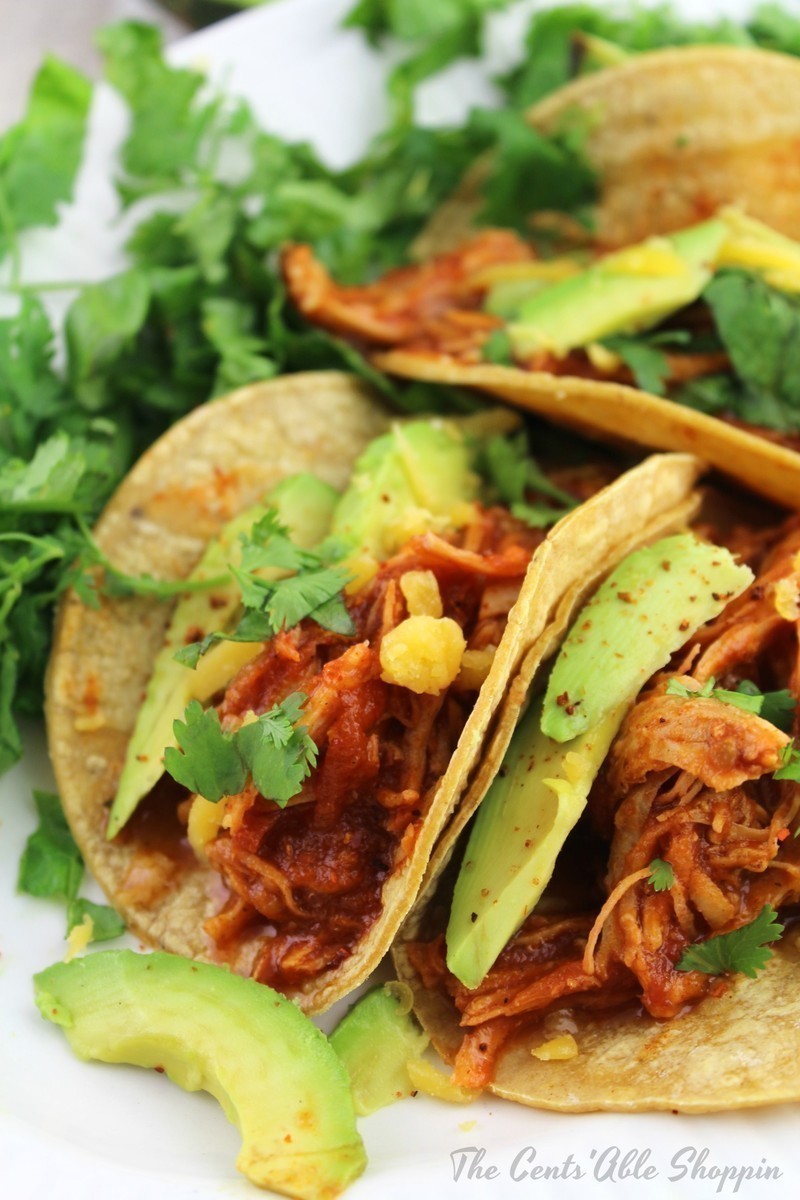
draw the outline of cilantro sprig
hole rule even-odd
[[[502,501],[508,504],[513,514],[533,527],[544,528],[554,523],[577,505],[578,501],[566,491],[553,484],[529,453],[525,434],[521,433],[513,438],[498,435],[489,439],[484,448],[482,465],[485,476]],[[550,502],[530,500],[531,493],[537,494]]]
[[[93,926],[92,941],[110,940],[124,933],[125,924],[112,907],[97,904],[77,895],[84,876],[83,860],[66,821],[58,796],[48,792],[33,791],[39,822],[38,827],[28,838],[20,861],[17,885],[20,892],[36,897],[62,901],[67,906],[67,934],[88,915],[92,916]]]
[[[193,669],[204,654],[218,641],[253,642],[269,639],[283,629],[290,629],[309,616],[324,628],[350,637],[355,629],[341,593],[350,576],[342,567],[328,565],[324,548],[314,551],[302,549],[292,541],[287,527],[281,523],[275,510],[270,510],[254,526],[250,533],[241,535],[242,550],[240,567],[231,565],[229,569],[239,586],[244,612],[233,630],[214,631],[200,640],[181,647],[174,656],[177,661]],[[260,573],[266,570],[292,573],[282,578],[266,577]]]
[[[774,779],[796,782],[800,782],[800,750],[793,741],[782,748],[780,755],[780,766],[773,774]]]
[[[649,865],[650,873],[648,881],[656,892],[660,892],[671,889],[675,881],[674,869],[669,862],[659,858],[654,858]]]
[[[697,971],[708,974],[742,973],[749,978],[756,978],[758,971],[763,970],[774,953],[767,947],[781,937],[784,927],[777,922],[777,913],[771,905],[765,904],[757,917],[750,923],[730,932],[713,936],[701,943],[688,947],[676,965],[678,971]]]
[[[666,694],[678,696],[685,699],[713,698],[759,716],[771,723],[784,732],[789,732],[793,724],[797,702],[789,689],[781,689],[764,693],[755,684],[748,680],[741,681],[735,689],[718,688],[712,675],[701,687],[693,689],[682,683],[676,678],[671,678],[667,683]]]
[[[216,709],[204,710],[198,701],[192,701],[186,709],[183,720],[175,720],[174,730],[178,747],[167,747],[164,758],[165,770],[181,785],[215,803],[224,797],[241,793],[250,777],[261,795],[282,807],[299,792],[317,761],[317,747],[301,723],[303,704],[306,698],[302,693],[292,693],[279,705],[232,731],[223,730]]]

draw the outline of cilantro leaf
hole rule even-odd
[[[53,57],[48,57],[35,77],[23,119],[0,138],[0,255],[14,248],[18,232],[30,227],[56,224],[59,204],[70,199],[81,158],[91,95],[90,83],[77,70]]]
[[[319,623],[324,624],[328,604],[339,596],[349,577],[343,569],[333,567],[309,570],[297,574],[275,584],[270,597],[266,603],[265,610],[271,618],[274,631],[278,632],[282,628],[292,628],[309,615],[317,621],[322,614],[323,620]],[[354,628],[350,620],[345,632],[352,633]],[[335,611],[341,615],[343,605]],[[337,625],[343,623],[337,619]]]
[[[697,971],[708,974],[743,973],[749,978],[756,978],[758,971],[763,970],[774,953],[767,948],[769,943],[777,941],[785,928],[777,922],[777,912],[767,903],[756,918],[748,924],[727,933],[713,936],[701,943],[687,947],[675,968],[681,971]]]
[[[181,647],[174,655],[176,660],[193,669],[204,654],[219,641],[257,642],[269,639],[283,629],[290,629],[309,616],[323,627],[346,636],[352,636],[355,628],[341,594],[349,576],[342,568],[325,566],[327,553],[305,550],[295,544],[274,510],[269,510],[248,533],[241,535],[241,565],[228,567],[239,586],[245,610],[233,631],[214,631],[200,641]],[[264,570],[296,572],[285,578],[265,577],[258,573]]]
[[[733,411],[743,419],[779,430],[800,430],[800,298],[777,291],[758,276],[741,271],[730,270],[718,273],[702,294],[712,313],[717,331],[742,387]]]
[[[280,520],[276,509],[270,509],[253,527],[249,533],[239,535],[242,547],[241,558],[241,570],[246,573],[269,567],[289,571],[298,571],[306,567],[318,565],[318,556],[312,552],[304,550],[292,542],[289,529]]]
[[[83,876],[83,861],[65,819],[58,796],[43,791],[33,791],[40,826],[28,837],[21,859],[18,878],[18,890],[37,897],[62,899],[70,902],[75,899]]]
[[[112,907],[105,905],[99,905],[85,898],[78,898],[70,901],[67,911],[67,936],[74,927],[83,923],[84,917],[89,916],[92,920],[92,941],[97,942],[109,940],[122,936],[126,929],[125,922]]]
[[[501,500],[509,506],[513,514],[534,527],[543,527],[552,524],[577,505],[577,499],[551,482],[528,452],[525,433],[512,438],[497,435],[488,440],[482,450],[481,467],[488,481],[496,490]],[[532,503],[530,499],[531,491],[552,500],[556,504]]]
[[[301,725],[295,725],[301,714],[302,694],[293,693],[285,701],[251,723],[242,726],[236,733],[237,746],[257,788],[264,797],[283,807],[289,799],[298,793],[317,760],[317,747]]]
[[[435,5],[421,0],[360,0],[344,21],[345,26],[362,28],[373,45],[379,44],[387,35],[414,46],[415,52],[401,61],[393,70],[388,81],[388,90],[395,103],[395,122],[409,123],[413,114],[413,93],[416,85],[463,57],[476,57],[481,51],[485,19],[489,13],[510,7],[516,0],[436,0]]]
[[[244,787],[247,777],[247,768],[231,735],[222,730],[218,713],[213,707],[204,711],[199,701],[192,701],[186,709],[183,720],[174,721],[174,732],[179,748],[167,747],[164,757],[165,770],[181,785],[213,802],[218,802],[223,796],[239,794]]]
[[[66,316],[65,331],[68,359],[68,377],[77,397],[82,405],[91,411],[98,411],[107,405],[109,398],[108,372],[120,359],[144,323],[150,300],[150,288],[144,272],[133,269],[84,288],[72,304]]]
[[[181,785],[213,802],[241,792],[250,776],[261,794],[281,807],[300,790],[317,759],[317,747],[300,722],[305,695],[293,692],[282,703],[231,732],[222,730],[218,714],[214,708],[203,711],[199,701],[192,701],[184,712],[185,721],[175,721],[175,733],[180,749],[168,747],[164,757],[165,770]]]
[[[223,394],[250,383],[275,377],[278,369],[274,359],[264,352],[269,348],[266,340],[253,332],[255,316],[250,306],[240,301],[222,297],[211,297],[203,302],[203,329],[212,346],[219,352],[220,357],[213,389],[213,395]]]
[[[228,641],[248,643],[255,643],[269,640],[275,633],[270,615],[253,609],[246,609],[233,631],[215,631],[206,635],[203,639],[180,647],[173,656],[176,661],[194,670],[200,658],[210,650],[212,646],[221,641]]]
[[[715,687],[715,681],[712,675],[701,688],[692,689],[675,678],[669,679],[666,690],[666,694],[679,696],[686,699],[705,698],[713,698],[759,716],[768,721],[784,732],[789,732],[793,723],[797,703],[791,692],[787,688],[764,693],[751,681],[747,680],[740,681],[735,690]]]
[[[780,760],[781,766],[772,774],[776,780],[786,780],[794,782],[800,782],[800,751],[794,743],[790,742],[780,751]]]
[[[768,721],[784,732],[790,732],[794,723],[797,705],[796,700],[789,689],[781,689],[763,694],[763,701],[760,713],[763,719]],[[741,683],[738,690],[743,691]]]
[[[693,689],[682,683],[676,678],[671,678],[668,682],[666,689],[666,694],[678,696],[686,699],[711,698],[714,692],[714,687],[715,681],[713,675],[700,687]]]
[[[489,175],[483,187],[484,203],[478,218],[482,223],[516,229],[530,237],[529,216],[540,210],[555,210],[573,213],[580,218],[596,195],[596,178],[584,155],[584,147],[587,129],[585,124],[577,124],[547,138],[526,122],[522,114],[509,110],[478,110],[472,114],[471,125],[493,148]]]
[[[670,889],[674,884],[675,880],[674,871],[670,863],[659,858],[654,858],[649,865],[650,871],[648,881],[656,892],[661,892]]]
[[[666,344],[684,344],[690,340],[690,334],[677,330],[637,336],[619,335],[604,339],[602,344],[613,353],[619,356],[633,374],[636,385],[643,390],[656,395],[665,395],[669,366],[665,353],[660,347]]]
[[[132,113],[132,128],[122,152],[123,167],[135,186],[128,185],[126,197],[130,201],[142,194],[167,190],[186,181],[187,174],[194,174],[200,161],[203,142],[215,113],[215,106],[195,104],[204,80],[200,72],[170,67],[162,58],[162,36],[157,28],[134,20],[102,28],[95,39],[104,59],[106,77],[127,101]]]

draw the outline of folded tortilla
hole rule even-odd
[[[595,213],[594,242],[605,251],[686,227],[708,217],[725,205],[734,205],[790,237],[800,237],[800,61],[788,55],[742,47],[700,45],[634,55],[621,65],[591,74],[555,92],[530,109],[526,118],[548,136],[577,125],[586,135],[585,154],[598,176],[600,194]],[[584,432],[590,430],[639,446],[701,454],[714,467],[772,500],[800,506],[800,454],[701,412],[620,383],[460,360],[437,350],[406,349],[383,330],[372,340],[361,308],[353,306],[360,321],[352,335],[372,344],[372,359],[380,369],[402,377],[484,390],[508,403]],[[478,161],[452,198],[444,203],[415,244],[414,255],[420,263],[457,248],[475,232],[489,160]],[[312,307],[325,302],[321,278],[308,279],[306,309],[301,293],[306,287],[301,265],[292,291],[311,322],[316,320]],[[339,314],[339,331],[350,336]]]
[[[100,547],[121,571],[175,580],[187,577],[209,540],[233,517],[290,474],[310,470],[341,490],[347,483],[355,460],[368,442],[387,428],[389,417],[380,401],[359,382],[339,373],[311,373],[251,386],[199,409],[172,428],[137,463],[106,508],[95,531]],[[123,893],[139,848],[124,836],[110,843],[105,836],[108,806],[114,796],[136,715],[169,620],[169,605],[140,597],[103,597],[95,610],[70,593],[61,604],[47,682],[46,705],[50,750],[65,813],[91,871],[134,932],[155,946],[201,959],[214,958],[214,947],[202,926],[221,907],[220,875],[191,857],[176,876],[176,883],[147,902],[127,902]],[[478,767],[482,747],[510,680],[519,673],[526,654],[552,622],[569,583],[559,539],[579,544],[572,514],[559,524],[536,552],[488,675],[434,796],[412,851],[384,883],[381,914],[352,954],[338,969],[327,971],[295,997],[307,1011],[319,1012],[356,987],[379,962],[413,903],[438,838],[466,791],[485,786]],[[621,477],[590,501],[592,534],[582,540],[584,578],[596,578],[608,558],[630,542],[630,512],[640,513],[640,528],[670,528],[685,515],[701,465],[689,455],[657,455]]]
[[[796,1058],[800,1040],[800,1020],[796,1000],[800,968],[800,948],[794,930],[788,929],[759,977],[726,976],[727,988],[719,995],[709,994],[688,1011],[669,1020],[656,1020],[629,1003],[615,1010],[583,1010],[564,995],[554,1002],[556,1025],[547,1023],[548,1009],[532,1019],[500,1049],[490,1092],[532,1107],[568,1112],[665,1110],[679,1112],[706,1112],[800,1100]],[[469,792],[436,849],[418,900],[391,951],[399,979],[412,987],[416,1014],[443,1059],[452,1066],[465,1034],[455,1002],[441,987],[426,987],[408,952],[408,943],[428,940],[443,930],[448,920],[452,883],[446,872],[456,866],[462,831],[488,789],[485,777],[471,797]],[[563,553],[572,570],[557,615],[527,652],[520,673],[510,684],[508,704],[502,709],[483,756],[481,770],[492,779],[499,769],[519,715],[532,691],[541,689],[542,666],[554,657],[594,584],[588,586],[581,570],[580,535],[592,536],[591,505],[573,516],[574,548],[565,543]],[[532,1054],[559,1030],[573,1034],[578,1053],[559,1061],[542,1061]],[[621,559],[622,555],[609,558],[606,570]]]
[[[800,237],[800,63],[796,57],[760,49],[729,46],[675,47],[631,56],[627,62],[583,77],[551,94],[527,110],[527,121],[545,136],[576,127],[586,132],[585,153],[599,180],[600,196],[594,212],[598,244],[611,249],[689,225],[732,203],[790,237]],[[442,206],[415,243],[415,257],[423,260],[455,247],[473,232],[489,165],[486,159],[477,162],[453,196]]]

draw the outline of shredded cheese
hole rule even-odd
[[[774,606],[779,615],[787,621],[794,621],[800,619],[800,604],[798,594],[798,579],[794,576],[790,576],[777,581],[774,586]]]
[[[439,1099],[456,1104],[469,1104],[478,1096],[479,1092],[466,1089],[452,1083],[449,1077],[426,1060],[419,1058],[407,1060],[406,1067],[414,1089]]]
[[[436,695],[450,685],[458,675],[466,645],[462,629],[453,619],[445,617],[439,618],[428,615],[409,616],[384,636],[380,649],[381,677],[385,682],[405,687],[417,694]]]
[[[187,834],[189,842],[197,858],[202,862],[206,862],[205,846],[215,838],[223,823],[228,805],[223,801],[214,803],[199,795],[194,795],[189,812]]]
[[[94,922],[92,917],[86,912],[81,923],[74,926],[67,936],[67,949],[63,961],[68,963],[85,950],[93,938],[94,930]]]
[[[542,1061],[565,1061],[576,1057],[579,1052],[577,1043],[573,1035],[569,1033],[565,1033],[550,1040],[531,1050],[532,1056]]]
[[[439,618],[443,616],[443,609],[442,600],[437,578],[431,570],[413,570],[403,574],[400,579],[400,588],[406,601],[409,615],[414,616],[424,615]]]

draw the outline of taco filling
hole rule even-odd
[[[336,971],[369,936],[386,903],[385,887],[409,862],[473,709],[498,652],[533,554],[556,518],[614,478],[615,467],[599,462],[543,474],[523,452],[518,438],[478,434],[479,424],[421,420],[399,424],[365,449],[345,494],[334,499],[326,538],[314,549],[297,547],[268,504],[248,533],[237,517],[239,608],[214,601],[229,617],[222,629],[194,623],[178,608],[128,750],[108,830],[137,851],[116,899],[129,910],[153,903],[153,888],[175,886],[174,863],[152,854],[145,835],[154,801],[176,813],[195,856],[215,873],[217,901],[204,926],[213,955],[283,991],[304,992],[324,973]],[[498,489],[476,472],[498,456],[507,471],[516,462],[519,502],[500,504]],[[176,714],[164,700],[166,676],[181,702]],[[181,789],[161,779],[162,763]],[[175,717],[175,740],[163,747]],[[262,574],[283,567],[279,581]],[[284,482],[279,500],[292,496]]]
[[[259,926],[262,936],[250,973],[282,990],[295,989],[346,959],[381,911],[383,881],[408,858],[495,652],[540,535],[500,508],[476,508],[474,519],[451,536],[428,534],[411,539],[346,603],[354,631],[347,637],[327,631],[310,619],[274,638],[229,684],[217,708],[224,731],[237,728],[250,713],[263,714],[297,692],[306,695],[301,724],[317,748],[317,763],[290,805],[281,810],[252,784],[226,801],[222,827],[202,849],[231,892],[221,911],[205,927],[223,953]]]
[[[308,321],[349,339],[387,369],[424,375],[425,364],[448,364],[457,369],[490,363],[515,367],[522,371],[630,385],[724,419],[797,450],[799,425],[789,379],[793,366],[787,349],[797,317],[800,282],[800,244],[733,208],[724,208],[698,224],[609,253],[588,241],[546,258],[532,243],[511,231],[487,229],[454,249],[360,287],[337,285],[307,245],[288,247],[283,260],[286,283],[297,308]]]
[[[703,528],[714,543],[726,546],[753,569],[753,581],[683,643],[637,694],[588,791],[588,805],[567,839],[545,893],[496,958],[478,940],[466,957],[453,935],[457,909],[454,904],[447,936],[437,933],[452,885],[443,884],[405,952],[424,989],[448,997],[458,1014],[461,1040],[453,1039],[454,1081],[468,1089],[490,1085],[505,1050],[521,1037],[543,1059],[576,1056],[574,1014],[584,1014],[594,1028],[637,1010],[676,1025],[701,1002],[725,993],[736,975],[755,977],[771,956],[770,944],[782,933],[775,915],[789,913],[800,897],[800,770],[792,736],[798,692],[798,609],[800,522],[794,517],[777,529],[738,528],[726,534]],[[555,723],[571,721],[582,705],[595,703],[605,681],[594,676],[585,697],[572,688],[556,696]],[[475,868],[475,837],[466,850],[456,890]],[[688,627],[696,594],[672,611],[679,626]],[[549,781],[562,808],[571,801],[564,780]],[[593,621],[583,610],[566,645],[575,654],[575,631]],[[617,600],[628,610],[637,598],[620,591]],[[457,918],[468,931],[479,912]],[[569,766],[563,777],[574,785],[579,768]],[[537,720],[547,709],[551,689],[536,711]],[[558,659],[550,682],[560,686]]]

